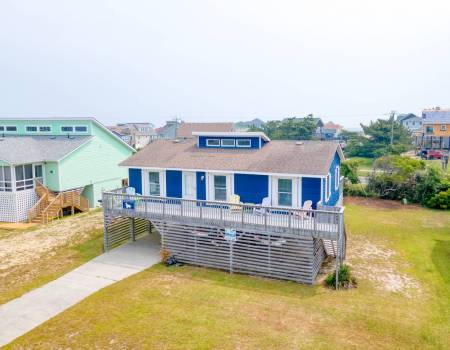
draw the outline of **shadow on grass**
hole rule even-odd
[[[318,294],[320,286],[308,285],[301,284],[291,281],[284,281],[235,273],[231,274],[227,272],[210,268],[197,267],[187,265],[180,267],[167,267],[160,262],[149,269],[159,273],[180,275],[186,278],[213,283],[224,287],[242,290],[258,292],[258,293],[274,295],[290,297],[297,296],[304,298],[313,297]]]
[[[432,260],[437,270],[440,274],[444,280],[445,284],[450,285],[450,240],[435,240],[436,243],[433,249],[432,254]]]

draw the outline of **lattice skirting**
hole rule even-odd
[[[28,190],[16,192],[0,192],[0,221],[7,222],[19,222],[27,220],[27,213],[29,209],[31,209],[38,199],[38,197],[33,188],[32,190]]]

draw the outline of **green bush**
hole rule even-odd
[[[426,206],[431,207],[429,208],[444,209],[450,209],[450,188],[445,191],[440,192],[431,197],[426,203]]]
[[[347,265],[343,264],[339,270],[338,276],[338,280],[339,288],[345,288],[356,287],[357,283],[356,279],[352,276],[351,268]],[[325,281],[327,285],[331,288],[336,288],[336,272],[334,271],[335,272],[331,273],[327,276]]]
[[[372,197],[375,195],[372,191],[367,188],[367,186],[360,183],[352,184],[354,183],[346,183],[344,186],[344,194],[348,196],[357,196],[368,197]]]
[[[361,165],[362,161],[358,159],[350,159],[341,163],[341,172],[345,179],[349,180],[352,184],[356,184],[359,182],[358,175],[358,169]]]

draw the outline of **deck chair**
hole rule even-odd
[[[230,196],[230,198],[229,202],[233,204],[243,204],[240,200],[240,196],[235,194],[234,194]],[[233,213],[237,213],[242,212],[242,206],[240,205],[230,205],[230,211]]]
[[[306,200],[303,205],[302,210],[303,211],[296,211],[295,214],[298,218],[305,219],[311,219],[312,215],[312,201],[310,200]]]
[[[256,207],[253,209],[253,213],[256,215],[264,215],[269,212],[267,208],[263,208],[266,207],[271,206],[271,202],[269,197],[264,197],[261,204],[261,207]]]

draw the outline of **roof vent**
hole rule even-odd
[[[174,143],[179,143],[182,141],[178,139],[174,139],[173,142]]]
[[[297,141],[296,140],[295,145],[303,145],[303,142],[301,141]]]

